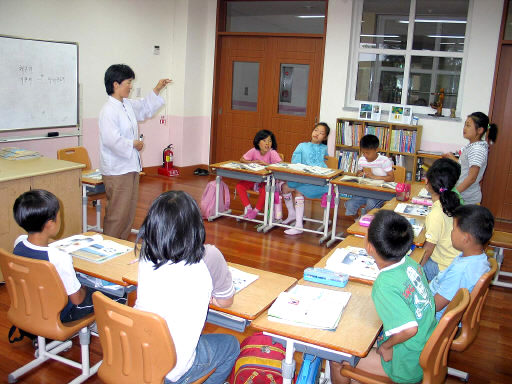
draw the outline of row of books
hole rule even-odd
[[[338,159],[338,169],[342,170],[347,173],[357,173],[357,165],[359,157],[359,153],[355,151],[341,151],[337,150],[336,156]]]
[[[415,153],[416,147],[416,131],[400,130],[392,130],[391,133],[390,147],[390,151],[408,153]]]
[[[359,146],[359,143],[362,136],[363,124],[351,123],[347,121],[338,121],[336,128],[337,129],[336,136],[336,145]]]

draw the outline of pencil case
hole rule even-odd
[[[343,287],[347,284],[349,275],[345,274],[339,273],[323,268],[319,268],[309,267],[304,270],[304,280],[327,285],[338,287]]]
[[[432,206],[432,200],[430,199],[418,197],[413,197],[412,202],[412,203],[422,205],[428,206]]]
[[[370,214],[364,214],[359,220],[359,225],[363,227],[369,227],[370,224],[374,217],[374,215]]]

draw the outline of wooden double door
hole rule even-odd
[[[310,134],[319,114],[323,57],[323,38],[319,37],[225,36],[220,37],[220,64],[217,68],[212,137],[211,162],[237,160],[253,146],[253,139],[257,131],[266,128],[275,134],[279,152],[284,154],[285,160],[289,161],[294,150],[298,143],[310,140]]]

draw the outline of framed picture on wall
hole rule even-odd
[[[380,104],[377,103],[363,102],[361,104],[360,102],[359,115],[359,119],[368,120],[380,121],[381,113],[382,109]]]
[[[391,105],[391,108],[389,113],[389,117],[388,121],[391,122],[405,124],[411,124],[412,116],[412,109],[410,106],[404,105]]]

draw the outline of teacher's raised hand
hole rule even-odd
[[[170,79],[161,79],[157,84],[154,89],[155,94],[158,95],[161,91],[166,85],[171,83],[173,81]]]

